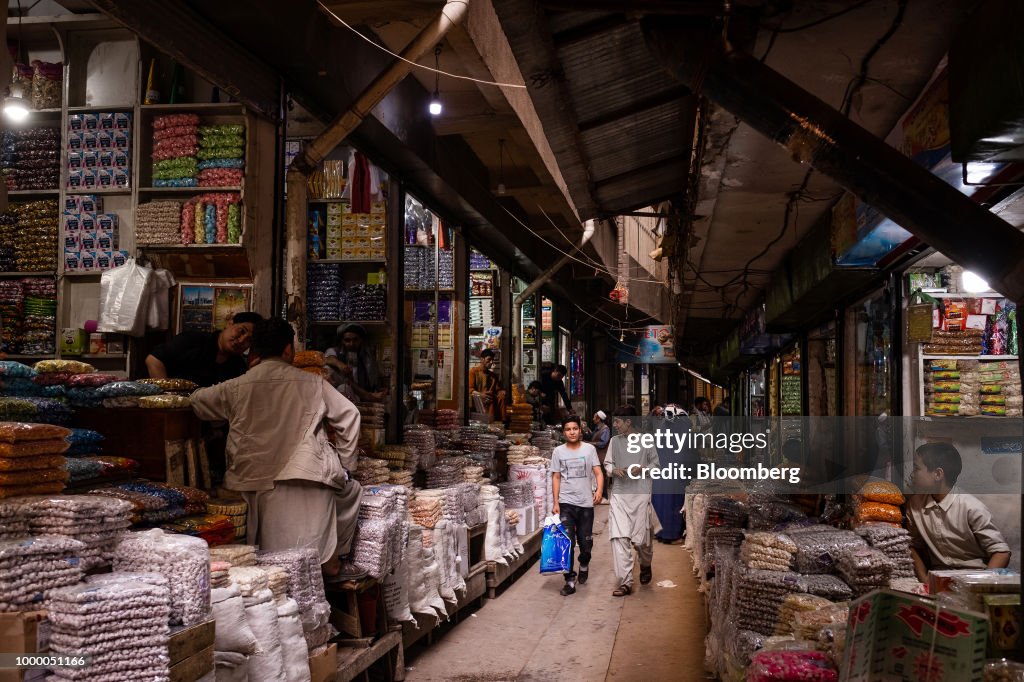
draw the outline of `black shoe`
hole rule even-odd
[[[560,596],[568,596],[574,594],[576,591],[575,587],[572,583],[566,582],[562,589],[560,591]]]
[[[577,578],[577,582],[582,585],[586,583],[588,579],[589,569],[581,567],[578,574]]]
[[[641,566],[639,577],[639,582],[644,585],[649,584],[652,579],[652,566],[647,566],[645,567]]]

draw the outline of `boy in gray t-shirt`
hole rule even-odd
[[[594,505],[600,503],[603,495],[603,476],[596,450],[591,444],[582,442],[582,428],[578,417],[570,416],[563,421],[563,434],[568,442],[555,448],[551,462],[552,489],[554,501],[552,513],[558,515],[572,542],[569,571],[565,576],[565,584],[559,593],[565,597],[575,592],[576,582],[583,584],[587,581],[593,543],[592,532],[594,516]],[[572,570],[573,553],[579,547],[579,574]]]

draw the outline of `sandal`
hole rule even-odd
[[[621,585],[613,591],[612,596],[617,597],[623,597],[629,595],[631,592],[631,587],[628,585]]]

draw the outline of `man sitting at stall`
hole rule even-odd
[[[325,360],[331,376],[331,384],[353,401],[374,402],[382,402],[388,391],[380,386],[380,374],[375,358],[375,353],[367,342],[367,333],[363,325],[348,323],[338,327],[336,337],[336,345],[325,352]]]
[[[243,356],[249,348],[255,324],[263,320],[262,316],[253,312],[242,312],[234,315],[230,324],[218,332],[186,331],[179,334],[170,341],[158,346],[146,358],[145,363],[150,378],[177,378],[190,380],[202,387],[207,387],[243,375],[247,369]]]
[[[347,473],[356,468],[360,418],[358,409],[321,377],[292,367],[294,331],[286,321],[274,318],[258,323],[253,334],[253,353],[258,360],[245,375],[192,394],[192,409],[201,419],[229,421],[225,488],[241,492],[248,505],[247,542],[272,551],[308,546],[317,549],[325,575],[337,576],[341,569],[340,557],[349,553],[355,531],[361,488]]]
[[[499,378],[492,368],[495,354],[492,349],[486,349],[481,352],[479,364],[470,368],[469,373],[469,388],[472,394],[481,398],[490,415],[494,421],[503,421],[505,413],[505,403],[506,391],[500,388],[500,382]]]
[[[1010,548],[993,522],[991,514],[985,505],[972,495],[958,492],[954,487],[962,469],[962,459],[956,448],[947,443],[926,443],[918,448],[915,454],[911,482],[916,494],[911,495],[907,503],[908,526],[913,539],[912,552],[917,578],[926,583],[927,570],[1003,568],[1010,564]]]

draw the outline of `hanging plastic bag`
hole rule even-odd
[[[562,574],[569,573],[572,548],[572,543],[558,516],[551,515],[545,519],[541,547],[540,574]]]
[[[169,290],[177,284],[170,271],[163,269],[154,270],[152,281],[152,290],[148,307],[147,320],[147,328],[155,330],[166,330],[169,326]]]
[[[104,272],[101,277],[100,310],[97,331],[101,332],[127,334],[134,336],[142,336],[145,330],[153,272],[151,268],[141,266],[133,259],[129,258],[124,265]]]

